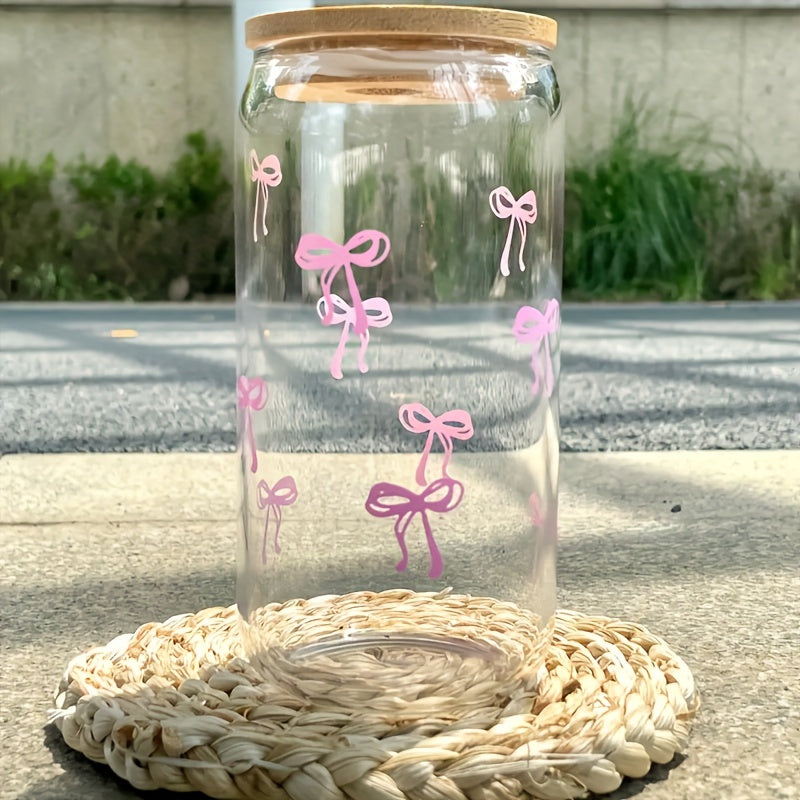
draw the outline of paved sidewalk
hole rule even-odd
[[[800,302],[789,303],[565,305],[563,315],[560,403],[562,449],[575,452],[728,449],[798,449],[800,440]],[[232,304],[0,304],[0,453],[229,451],[235,448],[235,324]],[[348,410],[335,407],[343,386],[333,386],[325,368],[340,333],[321,327],[311,306],[312,325],[287,352],[304,370],[316,362],[317,369],[292,382],[299,408],[310,406],[317,427],[322,420],[318,399],[323,391],[335,421],[348,413],[355,398],[368,407],[387,394],[382,382],[401,380],[409,393],[413,391],[397,359],[424,367],[428,359],[413,347],[414,337],[376,334],[370,344],[371,380],[347,379]],[[436,372],[457,385],[465,376],[463,364],[473,376],[489,368],[496,356],[487,346],[486,334],[461,320],[436,360]],[[435,309],[436,319],[464,313],[456,309]],[[135,330],[136,338],[114,338],[112,330]],[[522,368],[527,370],[528,358],[514,346]]]
[[[685,761],[653,771],[648,780],[627,782],[611,799],[639,796],[648,800],[787,800],[800,797],[796,770],[800,748],[800,626],[800,451],[712,452],[569,454],[563,456],[559,574],[560,606],[640,621],[667,638],[692,666],[704,701]],[[234,601],[235,457],[228,454],[165,454],[19,455],[0,458],[0,638],[1,712],[0,797],[17,800],[108,800],[178,796],[135,792],[116,779],[106,767],[96,766],[70,751],[45,724],[53,690],[67,661],[76,653],[151,620]]]

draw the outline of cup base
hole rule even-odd
[[[385,592],[359,592],[296,601],[257,609],[243,625],[249,662],[292,696],[319,710],[356,706],[378,716],[402,720],[424,716],[455,719],[490,708],[498,711],[536,693],[550,628],[540,629],[537,616],[514,605],[491,598],[454,594],[393,590]]]

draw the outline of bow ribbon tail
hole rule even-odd
[[[357,358],[359,371],[363,374],[367,373],[369,368],[366,362],[366,353],[370,338],[369,332],[367,329],[363,334],[359,334],[360,338],[360,346],[358,356]]]
[[[430,557],[430,565],[428,577],[434,579],[439,578],[443,570],[443,563],[442,556],[432,532],[426,511],[422,510],[420,514],[421,516],[424,529]]]
[[[252,473],[257,473],[258,462],[250,408],[243,409],[243,436],[247,441],[251,456],[251,464],[250,469]]]
[[[367,332],[368,324],[368,319],[352,268],[351,264],[345,264],[344,266],[347,283],[351,298],[354,315],[354,321],[353,328],[358,335],[362,335]]]
[[[545,395],[549,398],[552,394],[554,387],[554,371],[551,350],[549,342],[549,337],[545,336],[541,345],[544,351],[545,367],[544,385],[545,391]]]
[[[266,565],[267,559],[267,545],[269,537],[270,517],[273,516],[274,520],[273,545],[275,552],[279,554],[281,550],[278,539],[282,518],[282,509],[280,504],[272,502],[266,505],[266,512],[265,525],[262,546],[262,563]]]
[[[526,267],[523,259],[523,255],[527,237],[527,227],[525,221],[517,217],[516,222],[520,232],[520,244],[518,256],[518,262],[521,272],[524,272]]]
[[[396,570],[401,572],[407,570],[409,554],[405,539],[406,533],[409,525],[415,514],[415,510],[409,510],[399,514],[394,527],[396,538],[401,551],[401,559],[396,566]]]
[[[267,564],[267,545],[271,511],[273,507],[272,503],[266,506],[265,526],[262,543],[262,564]]]
[[[450,478],[447,469],[453,453],[454,445],[452,438],[448,435],[442,432],[438,432],[438,437],[443,447],[444,454],[442,464],[442,477]]]
[[[531,390],[534,395],[538,394],[540,389],[541,381],[539,365],[539,358],[541,346],[540,340],[532,350],[531,365],[533,380]]]
[[[346,344],[349,338],[350,332],[350,322],[344,320],[339,341],[330,363],[330,374],[334,379],[339,380],[343,378],[342,366],[342,362]]]
[[[416,472],[415,479],[419,486],[427,486],[426,473],[427,461],[432,447],[434,436],[434,430],[429,430]]]
[[[332,325],[334,307],[332,298],[331,289],[333,281],[341,265],[334,264],[334,265],[323,268],[320,279],[320,287],[322,291],[325,304],[325,313],[321,320],[323,325],[328,326]]]
[[[266,237],[267,231],[266,223],[267,203],[267,188],[265,183],[260,180],[257,175],[252,179],[256,181],[256,193],[254,206],[253,227],[253,241],[257,242],[259,203],[260,197],[263,201],[262,204],[262,227],[263,233]]]
[[[266,182],[262,182],[261,185],[262,209],[262,231],[264,236],[268,235],[267,222],[268,190]]]
[[[507,277],[510,275],[509,260],[510,250],[514,226],[514,219],[512,218],[509,222],[509,226],[507,235],[501,257],[500,266],[500,271],[502,276]]]
[[[272,508],[275,522],[273,540],[273,546],[276,553],[280,555],[281,549],[279,542],[279,535],[282,522],[282,506],[278,504],[273,504]]]

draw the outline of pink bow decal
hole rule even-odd
[[[530,519],[533,526],[537,527],[541,527],[544,521],[544,517],[542,512],[541,501],[537,492],[533,492],[529,497],[529,503]]]
[[[533,393],[538,394],[542,383],[539,355],[543,349],[545,366],[544,383],[544,390],[547,397],[551,397],[554,386],[554,375],[551,352],[549,342],[549,336],[558,330],[560,316],[558,300],[549,299],[543,314],[531,306],[522,306],[517,312],[513,326],[513,333],[516,340],[521,343],[529,343],[533,344],[531,363],[534,379],[532,386]]]
[[[331,320],[329,324],[342,325],[340,339],[331,361],[330,372],[335,379],[341,379],[343,375],[341,366],[346,344],[349,339],[351,328],[355,327],[355,311],[348,303],[336,294],[330,296],[332,307],[330,315]],[[363,301],[363,307],[366,318],[367,328],[382,328],[388,326],[393,320],[392,314],[389,302],[379,296]],[[357,358],[359,371],[363,374],[369,370],[365,357],[370,337],[368,329],[360,336],[360,346]],[[317,313],[323,321],[329,316],[329,308],[326,300],[323,296],[317,303]]]
[[[273,538],[273,545],[276,553],[280,554],[281,550],[278,539],[282,517],[282,508],[291,505],[297,500],[298,494],[295,480],[290,476],[285,476],[277,481],[271,489],[265,480],[260,480],[257,485],[257,497],[258,507],[262,510],[266,509],[266,518],[262,548],[262,564],[267,562],[267,546],[270,516],[274,516],[275,522]]]
[[[449,478],[447,470],[453,451],[453,439],[466,440],[472,437],[474,430],[470,415],[466,410],[453,409],[435,417],[428,408],[418,402],[401,406],[399,410],[399,419],[404,428],[413,433],[427,433],[427,437],[416,473],[416,481],[421,486],[427,485],[426,470],[428,457],[435,437],[441,442],[444,453],[442,468],[442,478]]]
[[[257,242],[257,226],[259,201],[261,201],[261,226],[264,237],[268,234],[266,222],[268,199],[268,188],[276,186],[281,183],[282,177],[280,163],[276,155],[269,155],[259,162],[255,149],[251,150],[249,155],[251,164],[251,182],[257,183],[257,189],[254,210],[253,233],[253,241]]]
[[[490,195],[490,205],[493,212],[500,219],[510,219],[508,232],[501,258],[500,267],[501,274],[507,277],[510,273],[508,262],[514,226],[516,224],[520,232],[521,240],[519,249],[518,260],[520,270],[524,272],[525,268],[523,254],[527,236],[526,226],[536,221],[537,217],[537,203],[535,193],[531,190],[525,193],[517,200],[506,186],[501,186],[492,191]]]
[[[451,511],[459,505],[463,497],[464,488],[460,482],[449,478],[441,478],[434,481],[419,494],[398,485],[382,482],[373,485],[364,506],[370,515],[377,517],[397,517],[394,528],[402,557],[395,569],[403,572],[408,566],[408,551],[405,541],[406,532],[415,515],[421,516],[430,555],[430,566],[428,576],[432,578],[439,578],[443,570],[443,561],[431,529],[427,515],[429,511],[444,513]]]
[[[252,411],[259,411],[265,407],[268,396],[268,390],[265,382],[261,377],[249,378],[242,374],[237,381],[237,405],[242,414],[242,431],[247,440],[251,455],[251,472],[256,473],[258,464],[256,448],[252,424]]]
[[[391,249],[388,236],[376,230],[364,230],[355,234],[343,245],[337,244],[323,236],[316,234],[306,234],[301,237],[295,256],[296,262],[301,269],[310,270],[321,270],[321,287],[325,304],[325,314],[322,320],[323,325],[331,325],[333,321],[334,305],[331,293],[331,286],[340,269],[344,269],[347,284],[353,307],[353,328],[358,335],[367,333],[368,321],[352,269],[353,265],[365,268],[374,267],[384,261]]]

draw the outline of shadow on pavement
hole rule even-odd
[[[584,495],[590,502],[621,509],[630,508],[634,493],[638,518],[652,509],[652,524],[633,523],[621,528],[596,534],[563,535],[559,548],[559,587],[580,586],[585,592],[617,580],[622,586],[633,577],[680,581],[704,576],[753,574],[763,570],[778,574],[797,570],[800,565],[800,549],[796,545],[798,501],[764,494],[768,487],[742,485],[735,488],[704,485],[704,476],[690,471],[681,476],[616,460],[606,468],[607,482],[582,480],[580,465],[576,462],[574,477],[567,476],[564,498],[568,503],[570,491]],[[56,586],[29,581],[23,598],[13,586],[0,589],[0,606],[11,611],[5,635],[19,645],[37,641],[54,632],[40,620],[44,611],[58,612],[58,634],[85,636],[89,630],[105,641],[150,620],[162,620],[174,614],[233,602],[235,578],[227,557],[223,563],[190,570],[184,564],[160,566],[156,575],[144,571],[128,573],[116,579],[100,581],[75,569],[73,579]],[[315,564],[314,573],[317,586],[353,585],[366,576],[361,562],[346,563],[340,559],[327,565]],[[769,497],[769,525],[763,524],[764,501]],[[683,505],[680,515],[669,512],[673,502]],[[625,488],[646,486],[646,490]]]
[[[618,790],[610,794],[602,795],[603,800],[625,800],[639,794],[643,791],[650,785],[659,783],[668,779],[671,771],[686,760],[686,756],[682,755],[677,755],[674,759],[667,764],[653,764],[649,772],[644,778],[634,779],[626,779]]]
[[[34,783],[14,800],[112,800],[137,799],[142,800],[174,800],[179,797],[188,800],[200,800],[207,797],[200,793],[178,793],[166,791],[139,791],[117,776],[107,765],[94,762],[67,746],[54,724],[49,724],[43,727],[43,745],[51,753],[53,762],[65,770],[62,774]]]

